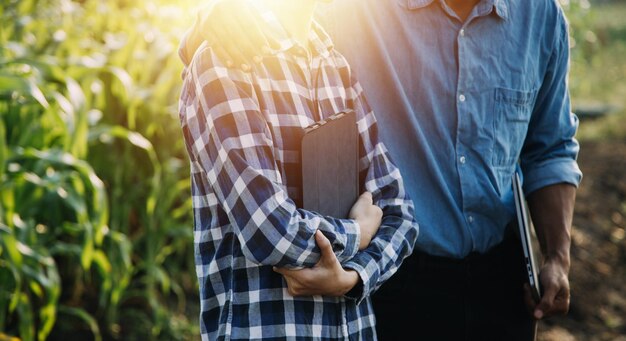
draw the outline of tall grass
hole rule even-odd
[[[27,340],[61,339],[70,336],[74,339],[174,340],[185,339],[197,333],[195,307],[187,304],[187,298],[197,299],[191,247],[192,236],[187,166],[176,117],[180,67],[175,51],[178,40],[190,17],[190,0],[176,8],[164,1],[125,1],[14,0],[2,2],[0,11],[0,331]]]

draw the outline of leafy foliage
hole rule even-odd
[[[10,0],[0,6],[0,331],[27,340],[59,339],[69,336],[87,340],[184,339],[198,332],[195,323],[195,306],[186,304],[189,297],[197,301],[191,242],[192,236],[188,173],[176,112],[181,66],[176,54],[177,43],[189,21],[191,1],[178,2],[176,7],[159,0],[128,1]]]

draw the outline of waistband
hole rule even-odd
[[[477,272],[490,272],[508,268],[513,264],[521,263],[522,250],[518,239],[513,236],[509,236],[501,242],[485,253],[472,252],[464,258],[459,259],[455,258],[431,255],[417,250],[412,255],[409,260],[418,271],[445,273],[452,275],[460,273]]]

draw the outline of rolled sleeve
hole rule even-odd
[[[577,187],[580,183],[582,179],[582,173],[580,170],[576,161],[569,159],[554,159],[536,165],[532,168],[527,170],[524,174],[524,193],[531,193],[544,187],[560,183],[567,183]]]
[[[577,164],[577,158],[580,146],[575,137],[579,122],[575,114],[571,112],[570,98],[567,83],[567,76],[569,68],[569,43],[567,23],[561,13],[558,32],[556,36],[555,47],[549,62],[544,82],[539,92],[520,159],[520,163],[524,178],[524,191],[527,195],[541,188],[558,183],[567,183],[578,186],[582,179],[582,173]]]

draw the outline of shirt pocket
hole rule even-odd
[[[492,159],[493,166],[498,167],[511,167],[516,163],[518,158],[527,133],[536,91],[529,91],[515,90],[503,88],[495,88],[494,127],[494,141]]]

